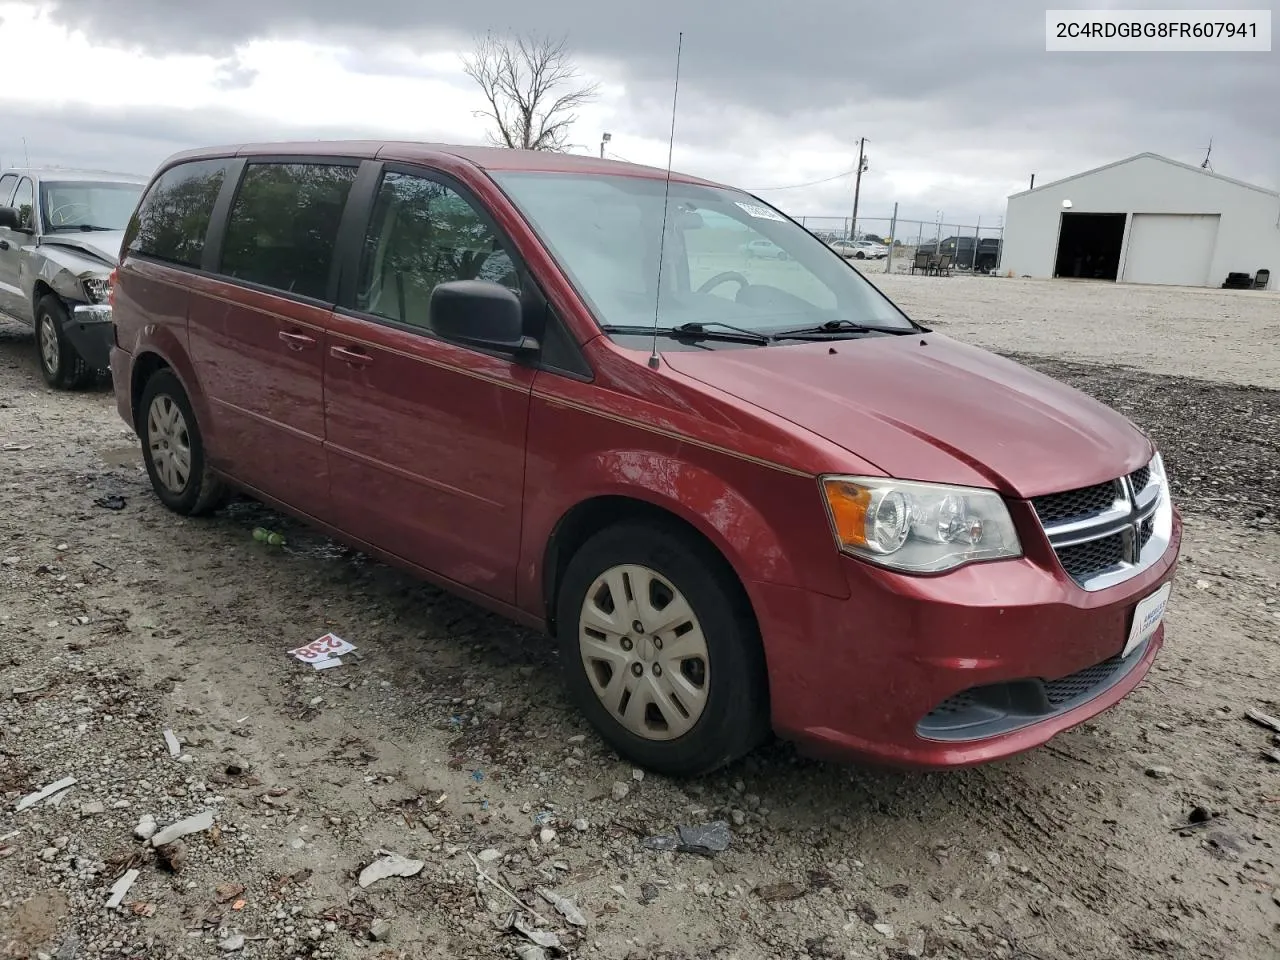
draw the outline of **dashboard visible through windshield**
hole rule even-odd
[[[44,232],[75,231],[119,231],[124,230],[138,202],[143,189],[141,184],[122,182],[86,180],[67,180],[63,181],[45,181],[40,184],[41,216]]]
[[[518,172],[492,175],[528,220],[593,310],[605,333],[625,333],[655,326],[668,330],[686,325],[720,325],[763,335],[843,323],[897,331],[915,329],[905,315],[829,247],[772,208],[743,193],[723,188],[672,182],[666,208],[666,233],[663,239],[664,181],[623,176]]]

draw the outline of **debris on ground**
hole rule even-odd
[[[731,831],[728,823],[721,819],[704,825],[694,826],[678,826],[677,831],[680,842],[679,849],[683,852],[710,855],[727,850],[731,842]]]
[[[219,950],[226,953],[237,952],[243,950],[246,940],[245,936],[241,934],[236,934],[221,940],[218,944]]]
[[[620,781],[615,781],[611,787],[611,797],[616,802],[620,802],[626,798],[630,791],[630,786]]]
[[[172,730],[167,729],[163,731],[163,735],[170,757],[176,759],[181,755],[182,751],[181,745],[177,737]]]
[[[397,853],[381,850],[376,852],[381,856],[363,869],[359,874],[358,881],[360,887],[366,888],[375,883],[388,878],[397,877],[405,878],[414,876],[421,872],[425,865],[424,861],[407,858]]]
[[[133,833],[136,838],[143,841],[147,841],[151,839],[157,831],[158,827],[157,823],[153,815],[149,814],[145,814],[141,818],[139,822],[134,828]]]
[[[787,881],[779,883],[759,886],[753,890],[759,898],[766,902],[793,900],[802,897],[807,891],[807,887],[792,881]]]
[[[710,856],[728,849],[731,839],[730,827],[726,821],[714,821],[708,824],[700,826],[677,826],[677,836],[665,835],[655,835],[644,837],[640,842],[645,848],[657,852],[675,851],[706,856]]]
[[[572,925],[582,927],[587,925],[587,918],[573,901],[553,891],[543,888],[538,888],[537,893],[557,910],[566,921]]]
[[[535,930],[519,912],[513,912],[509,920],[508,928],[517,932],[539,947],[550,949],[560,949],[561,941],[558,935],[552,932]]]
[[[1280,720],[1254,708],[1249,707],[1245,709],[1245,716],[1252,721],[1277,733],[1280,733]]]
[[[110,510],[117,511],[123,510],[126,506],[127,502],[124,497],[117,495],[109,495],[94,499],[94,505]]]
[[[372,921],[370,925],[369,932],[370,939],[376,942],[384,942],[390,937],[391,929],[391,922],[383,917]]]
[[[150,839],[152,846],[156,848],[168,845],[181,838],[191,834],[206,831],[212,828],[214,823],[214,811],[206,810],[175,823],[155,833]]]
[[[20,799],[15,806],[15,812],[21,812],[35,805],[59,796],[72,787],[78,782],[76,778],[69,776],[46,786]]]
[[[110,894],[105,907],[110,910],[117,909],[140,874],[139,869],[129,869],[111,887]]]

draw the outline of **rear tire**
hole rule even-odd
[[[177,513],[188,516],[198,516],[212,512],[224,501],[226,492],[224,485],[211,471],[206,460],[201,433],[188,397],[176,375],[170,369],[160,369],[146,381],[138,409],[138,434],[142,444],[144,461],[155,493],[165,506]]]
[[[765,662],[758,629],[738,580],[720,555],[705,542],[673,526],[629,522],[603,530],[585,543],[569,562],[557,595],[557,638],[569,696],[609,744],[630,761],[661,774],[680,777],[705,774],[740,758],[762,742],[770,731]]]
[[[35,314],[37,356],[42,376],[46,383],[53,388],[67,390],[85,387],[95,380],[96,371],[88,366],[65,334],[64,328],[69,319],[69,314],[60,300],[52,294],[47,294],[37,301]]]

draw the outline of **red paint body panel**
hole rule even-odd
[[[407,560],[508,603],[514,600],[516,566],[519,554],[526,435],[533,371],[516,363],[386,325],[335,314],[325,341],[325,412],[334,521]]]
[[[1029,559],[972,565],[940,577],[908,578],[850,559],[843,561],[852,596],[845,602],[773,584],[757,584],[752,592],[767,637],[775,730],[819,755],[853,755],[894,765],[945,767],[978,763],[1025,751],[1114,704],[1137,685],[1148,670],[1163,639],[1163,629],[1125,680],[1093,701],[1063,715],[996,737],[965,743],[934,742],[916,735],[916,723],[939,703],[958,692],[977,686],[1028,678],[1056,680],[1119,654],[1127,637],[1134,605],[1174,577],[1182,524],[1176,522],[1173,542],[1161,561],[1123,586],[1087,594]]]
[[[329,503],[329,482],[325,438],[323,378],[324,338],[330,310],[200,276],[192,278],[188,320],[190,355],[218,427],[218,439],[211,451],[211,463],[257,489],[291,502],[304,513],[324,517]]]
[[[115,312],[118,344],[110,356],[121,416],[132,424],[131,372],[156,358],[173,367],[191,396],[212,462],[228,481],[342,539],[528,625],[545,625],[555,572],[545,563],[562,521],[576,507],[600,497],[623,497],[665,510],[701,532],[737,573],[753,607],[765,647],[774,728],[816,754],[928,767],[974,764],[1025,750],[1110,706],[1142,680],[1164,637],[1161,632],[1125,679],[1085,706],[1009,733],[959,745],[922,739],[915,726],[939,701],[973,686],[1028,678],[1057,679],[1112,657],[1123,647],[1135,605],[1174,576],[1181,528],[1175,512],[1173,542],[1155,565],[1118,586],[1089,593],[1065,575],[1027,499],[1119,477],[1150,461],[1153,445],[1129,420],[1058,382],[937,334],[722,351],[665,353],[659,364],[602,336],[589,309],[486,169],[561,170],[657,178],[665,172],[579,157],[425,144],[354,142],[248,145],[176,156],[328,154],[422,165],[459,179],[484,205],[534,276],[551,309],[580,346],[593,375],[585,380],[210,276],[126,256],[120,263]],[[837,551],[817,478],[826,473],[868,474],[996,488],[1004,494],[1024,550],[1019,559],[974,564],[936,576],[906,576],[850,558]]]
[[[770,410],[876,464],[889,476],[994,488],[1025,498],[1092,485],[1144,466],[1154,453],[1151,443],[1120,414],[1064,384],[996,355],[932,333],[918,337],[884,337],[834,345],[815,342],[785,349],[673,354],[668,360],[674,368],[762,408]]]

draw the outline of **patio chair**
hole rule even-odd
[[[939,276],[950,276],[953,257],[952,254],[942,254],[934,267],[935,274]]]
[[[918,270],[927,274],[930,268],[930,255],[928,251],[917,251],[911,264],[910,270],[910,274],[914,274]]]
[[[1269,283],[1270,269],[1259,269],[1253,283],[1254,289],[1266,289]]]

